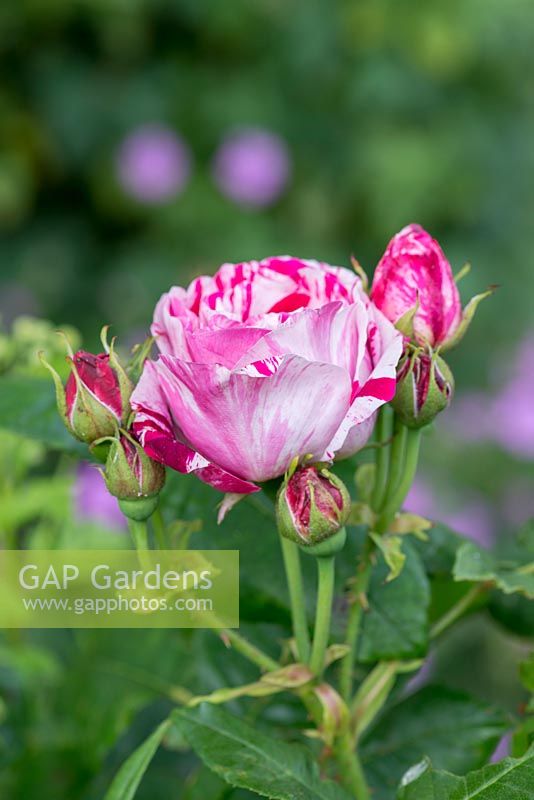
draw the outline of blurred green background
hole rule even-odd
[[[534,8],[529,0],[428,0],[373,0],[286,2],[267,0],[221,2],[186,0],[8,0],[0,8],[2,82],[0,92],[0,310],[6,327],[17,314],[28,313],[80,328],[87,347],[95,347],[100,326],[109,322],[124,343],[131,343],[147,329],[156,299],[171,285],[214,270],[222,263],[287,252],[346,265],[352,252],[370,272],[394,232],[414,220],[438,238],[456,271],[468,260],[474,267],[460,285],[465,300],[491,283],[501,286],[497,294],[483,304],[465,342],[451,357],[459,392],[433,460],[438,479],[473,490],[442,495],[443,515],[464,511],[487,539],[534,513],[531,486],[534,451],[534,419],[528,398],[534,391],[533,295],[532,222],[534,215],[534,58]],[[242,131],[261,131],[270,143],[240,140],[229,154],[220,149]],[[222,189],[216,174],[221,157],[230,173]],[[423,485],[427,505],[437,505]]]
[[[34,359],[36,331],[20,314],[78,327],[88,349],[96,347],[101,324],[110,323],[122,342],[132,344],[147,331],[155,302],[163,291],[223,263],[286,253],[347,265],[353,253],[370,273],[392,235],[407,223],[417,221],[438,238],[456,272],[468,260],[473,270],[460,284],[464,301],[490,284],[500,284],[497,294],[483,303],[463,344],[449,358],[458,383],[455,403],[425,439],[422,474],[410,500],[412,508],[505,550],[510,533],[534,513],[534,348],[532,231],[534,215],[534,5],[528,0],[336,0],[225,2],[184,0],[7,0],[0,5],[0,311],[4,333],[16,337],[19,358]],[[67,676],[56,671],[73,642],[56,634],[39,636],[57,655],[22,654],[8,642],[0,652],[0,676],[8,694],[22,697],[15,722],[28,738],[15,746],[25,778],[17,783],[12,741],[6,741],[12,772],[6,783],[9,799],[35,797],[42,774],[48,776],[50,797],[77,797],[147,694],[123,692],[122,706],[104,720],[108,687],[93,675],[92,695],[102,694],[102,706],[83,703],[87,664],[96,649],[137,660],[139,637],[93,633],[77,637]],[[511,680],[524,645],[487,622],[469,621],[441,649],[434,667],[438,677],[515,710],[522,696]],[[497,612],[516,633],[533,630],[532,612],[512,605]],[[141,648],[159,658],[160,674],[173,675],[174,651],[162,663],[160,631],[143,638]],[[54,695],[25,697],[26,685],[56,686]],[[50,718],[55,719],[52,768],[45,741]],[[64,507],[66,487],[61,483],[61,504],[49,499],[51,522]],[[20,446],[5,442],[5,475]],[[155,775],[146,797],[166,797]],[[124,741],[110,769],[132,746]],[[187,659],[187,645],[177,643],[178,656]],[[69,750],[70,736],[77,741],[76,759]],[[161,766],[166,776],[172,755]],[[57,767],[57,786],[49,775]]]

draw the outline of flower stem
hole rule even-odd
[[[378,520],[377,529],[377,533],[384,533],[388,528],[393,518],[402,505],[409,491],[416,473],[419,455],[421,436],[421,430],[416,430],[408,429],[405,435],[406,441],[404,467],[399,485],[393,490],[393,494],[387,498],[385,506]],[[393,469],[394,465],[390,468]]]
[[[224,629],[215,632],[221,635],[230,642],[233,648],[250,661],[258,666],[262,671],[272,671],[280,668],[280,664],[242,636],[233,629]]]
[[[137,553],[139,563],[142,569],[150,569],[150,552],[148,542],[148,527],[146,521],[139,521],[128,518],[128,525]]]
[[[161,510],[158,506],[154,511],[151,517],[153,528],[155,538],[159,549],[162,550],[168,549],[169,545],[167,537],[166,528]]]
[[[395,416],[393,428],[393,438],[391,447],[390,464],[386,488],[382,503],[383,506],[388,505],[394,496],[403,475],[403,471],[405,464],[405,458],[407,435],[408,429]]]
[[[375,482],[373,490],[371,506],[375,510],[380,509],[384,500],[387,482],[389,457],[389,448],[387,443],[391,433],[391,416],[389,407],[387,405],[380,407],[376,428],[377,447],[376,452],[376,463]]]
[[[473,587],[454,605],[439,619],[435,622],[430,631],[430,638],[435,639],[440,635],[464,614],[478,597],[485,592],[487,587],[483,584],[478,584]]]
[[[310,656],[310,640],[308,628],[299,550],[297,544],[280,535],[281,544],[289,592],[293,626],[299,660],[303,663],[308,663]]]
[[[322,674],[324,666],[325,654],[329,639],[334,588],[335,568],[335,556],[316,557],[318,574],[318,588],[314,636],[310,662],[310,668],[313,673],[318,676]]]
[[[370,800],[371,795],[367,785],[363,771],[356,749],[354,748],[350,734],[346,731],[338,737],[334,745],[334,753],[339,769],[342,782],[346,789],[350,791],[356,800]]]
[[[148,533],[146,521],[138,521],[128,518],[128,525],[137,552],[148,551]]]
[[[374,546],[371,540],[367,538],[364,553],[355,578],[352,592],[353,596],[348,618],[345,641],[349,649],[341,661],[340,676],[340,692],[343,699],[348,702],[352,694],[353,666],[356,659],[358,640],[363,612],[362,598],[367,593],[371,575],[371,565],[370,556]]]

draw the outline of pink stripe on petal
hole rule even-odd
[[[194,473],[199,479],[220,491],[241,495],[259,491],[259,487],[250,482],[241,479],[212,464],[192,449],[177,441],[150,431],[144,436],[139,424],[134,424],[134,429],[142,442],[144,449],[150,457],[184,474]]]
[[[325,459],[343,458],[353,454],[364,445],[372,430],[372,425],[367,421],[374,417],[376,410],[394,396],[396,380],[396,367],[403,351],[403,337],[384,316],[383,314],[371,305],[369,310],[376,325],[375,339],[373,349],[375,358],[380,353],[373,367],[373,359],[369,354],[371,373],[363,377],[361,388],[355,396],[347,414],[324,454]],[[362,362],[362,377],[364,368],[367,372],[370,365]],[[362,431],[354,430],[363,424],[367,423]]]
[[[355,396],[371,396],[384,402],[389,402],[394,397],[396,389],[396,382],[395,378],[372,378],[357,392]]]

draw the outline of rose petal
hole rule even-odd
[[[224,492],[244,494],[258,491],[259,487],[228,472],[213,464],[185,443],[177,438],[181,433],[174,430],[168,408],[159,386],[155,363],[147,360],[142,376],[131,398],[132,409],[137,412],[133,427],[137,437],[150,457],[184,474],[195,473],[198,478],[217,489]]]
[[[166,356],[160,358],[156,366],[162,393],[188,444],[212,463],[231,473],[253,481],[264,481],[283,474],[295,456],[310,454],[316,459],[322,454],[344,416],[350,399],[351,383],[348,373],[333,364],[311,363],[297,356],[284,356],[272,375],[259,377],[236,371],[232,372],[222,366],[188,363]]]
[[[377,309],[370,307],[372,318],[370,326],[370,337],[368,341],[369,362],[362,362],[360,375],[361,381],[356,381],[353,387],[353,397],[350,409],[325,452],[326,459],[347,457],[363,447],[372,430],[374,416],[379,407],[393,398],[396,388],[396,367],[403,350],[403,337]],[[363,429],[356,431],[354,427],[358,427],[367,422]],[[372,367],[369,375],[369,363]]]

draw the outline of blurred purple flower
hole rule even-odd
[[[284,141],[277,135],[265,130],[254,128],[245,128],[227,136],[220,146],[215,156],[213,167],[214,180],[223,194],[239,204],[259,207],[270,205],[279,197],[286,187],[291,171],[289,151]]]
[[[510,748],[511,738],[510,734],[506,734],[500,741],[498,745],[491,758],[490,763],[495,763],[502,760],[510,755]]]
[[[119,507],[117,499],[108,492],[103,478],[95,466],[85,462],[81,462],[78,468],[74,488],[74,500],[75,516],[78,521],[98,523],[112,530],[121,531],[126,529],[126,521]]]
[[[502,505],[504,518],[509,525],[515,528],[519,527],[534,517],[534,495],[531,484],[528,480],[515,480],[506,487],[504,494]]]
[[[440,515],[440,520],[446,525],[456,532],[474,541],[478,544],[484,546],[488,546],[492,544],[495,532],[491,511],[487,504],[480,500],[466,504],[455,512],[444,513]]]
[[[490,394],[486,392],[476,392],[472,391],[456,396],[443,420],[448,429],[456,436],[464,441],[470,442],[488,440],[492,434],[491,419],[490,421],[492,399]]]
[[[463,441],[493,441],[516,457],[529,460],[534,458],[534,412],[532,406],[532,398],[534,394],[534,334],[530,333],[519,346],[503,377],[501,387],[496,389],[492,395],[482,392],[472,392],[456,398],[444,422],[450,431]]]
[[[404,689],[404,694],[411,694],[419,690],[429,683],[433,677],[435,656],[432,654],[426,658],[421,667],[410,680],[409,680]]]
[[[185,187],[191,171],[191,158],[188,146],[174,131],[161,125],[146,125],[136,129],[125,138],[119,147],[116,158],[116,170],[117,178],[125,192],[141,202],[148,204],[162,203],[181,192]]]
[[[404,503],[404,509],[413,513],[433,519],[435,519],[438,511],[435,494],[430,486],[420,479],[416,479],[413,483],[407,496]]]
[[[490,545],[494,537],[494,527],[493,518],[490,507],[483,500],[476,498],[463,503],[460,507],[453,511],[449,510],[440,500],[429,485],[419,479],[414,482],[404,504],[404,509],[442,523],[458,533],[484,546]]]

